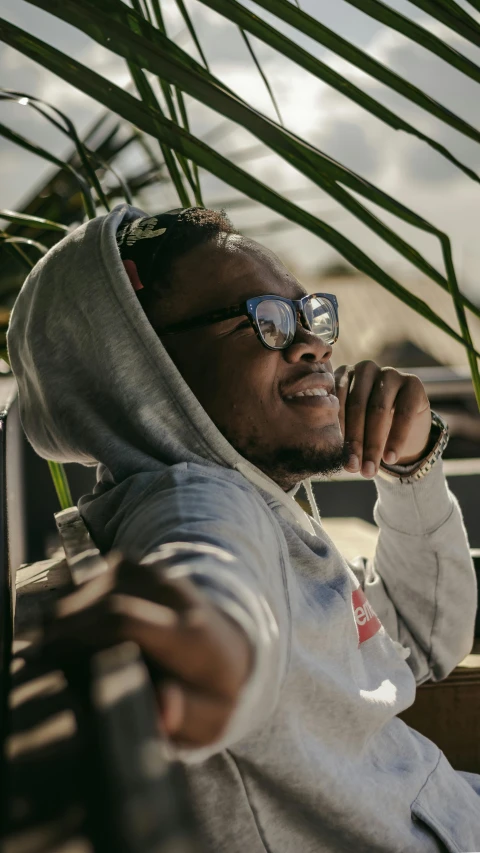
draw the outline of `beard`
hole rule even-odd
[[[281,479],[294,480],[293,486],[299,481],[312,477],[329,477],[341,472],[348,462],[350,457],[350,451],[347,443],[343,442],[336,446],[328,446],[320,450],[315,448],[305,447],[286,448],[279,450],[269,462],[269,475],[279,483]],[[260,467],[257,461],[256,466]]]
[[[232,446],[245,458],[266,474],[286,491],[291,489],[303,480],[313,477],[329,477],[341,472],[348,462],[351,454],[349,445],[342,440],[326,441],[320,446],[302,445],[273,449],[261,447],[252,436],[247,440],[240,441],[222,430],[224,435]]]

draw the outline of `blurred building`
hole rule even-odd
[[[452,458],[480,457],[480,418],[471,380],[465,351],[461,344],[418,314],[382,287],[367,277],[340,264],[329,272],[307,281],[308,290],[334,293],[339,301],[340,323],[340,337],[335,346],[334,364],[351,364],[369,358],[384,366],[393,366],[418,374],[424,383],[433,407],[448,421],[452,437],[445,456]],[[444,320],[458,332],[459,327],[450,295],[431,280],[420,277],[403,283],[411,292],[424,301]],[[468,313],[469,327],[476,347],[480,352],[480,319]]]

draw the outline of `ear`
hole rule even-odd
[[[132,260],[128,259],[122,261],[122,262],[133,288],[136,292],[144,288],[144,286],[140,280],[135,262]]]

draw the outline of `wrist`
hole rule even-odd
[[[421,455],[412,461],[405,461],[408,457],[404,457],[393,465],[387,465],[382,460],[378,474],[386,479],[397,478],[403,483],[413,483],[423,478],[431,469],[437,460],[441,457],[448,442],[449,434],[447,424],[432,410],[431,415],[431,427],[429,439],[424,450]]]
[[[421,462],[433,449],[438,438],[438,432],[432,423],[427,438],[420,453],[399,457],[395,464],[397,465],[408,466]]]

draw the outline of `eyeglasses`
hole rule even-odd
[[[201,315],[186,321],[171,325],[158,331],[160,336],[177,334],[243,315],[247,316],[260,341],[267,349],[280,350],[287,348],[294,340],[297,322],[327,345],[335,343],[339,335],[338,304],[335,295],[323,293],[315,293],[306,296],[299,300],[292,300],[274,295],[263,295],[209,314]]]

